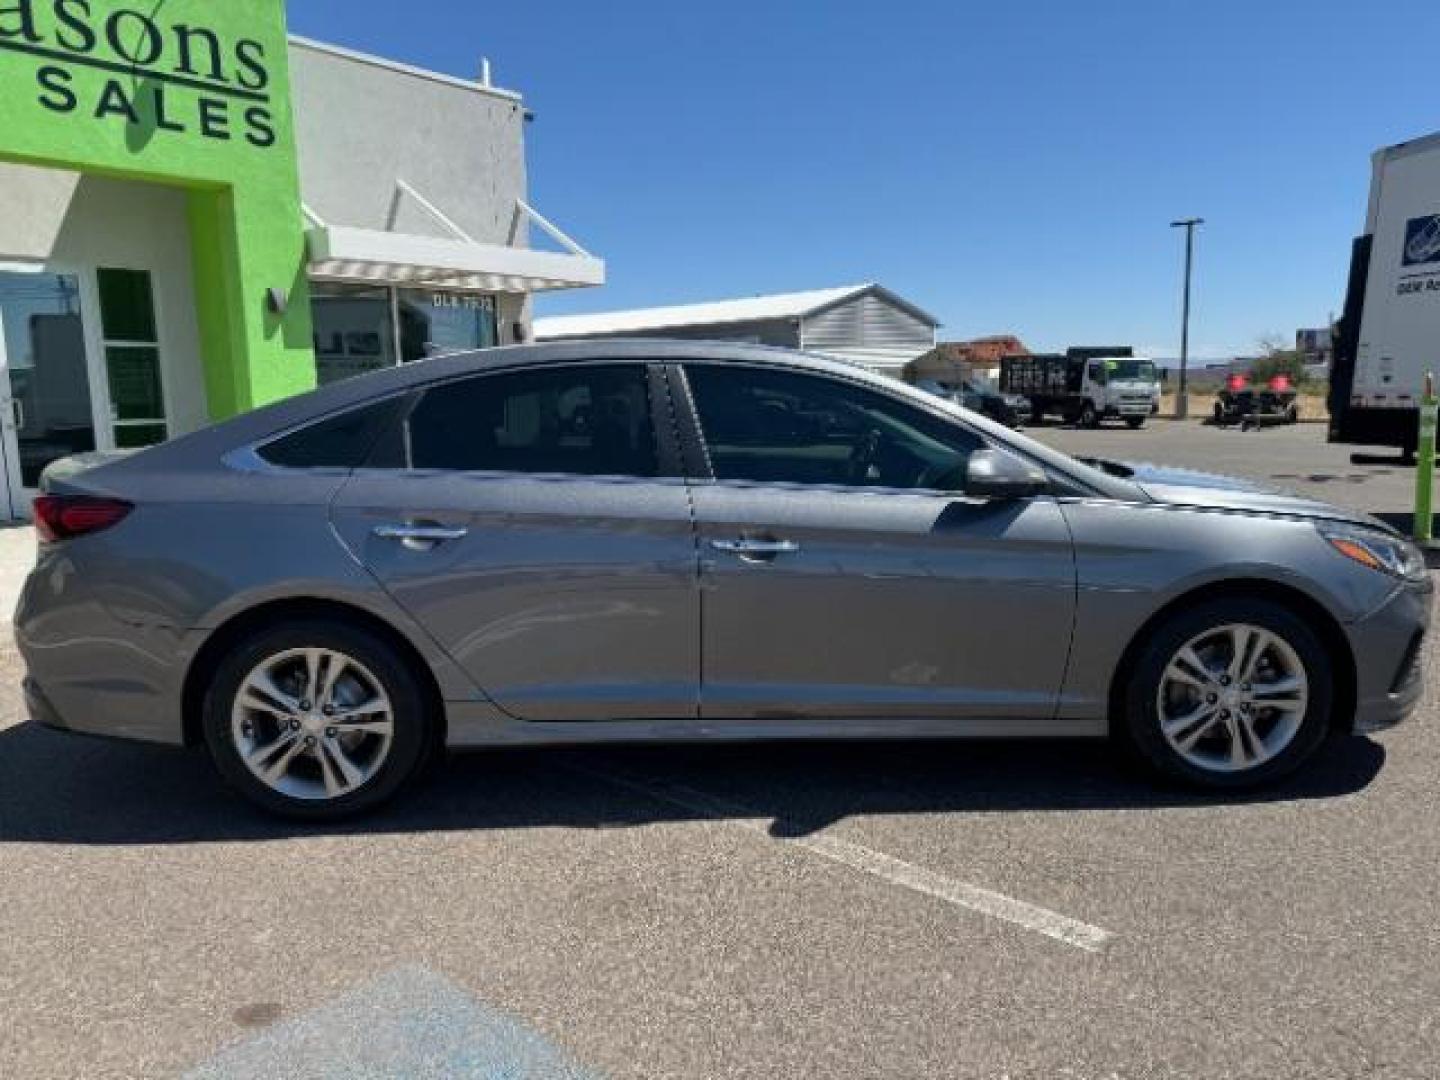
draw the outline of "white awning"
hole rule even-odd
[[[493,292],[520,293],[602,285],[605,280],[605,265],[522,200],[517,200],[510,230],[511,245],[481,243],[467,234],[452,219],[402,179],[397,178],[390,216],[393,225],[397,200],[409,196],[450,234],[450,238],[328,224],[307,206],[303,208],[311,227],[306,230],[311,277],[382,284],[453,287]],[[512,245],[527,218],[564,248],[562,253]]]
[[[310,273],[313,277],[402,285],[432,285],[500,292],[528,293],[545,290],[595,286],[605,283],[605,261],[593,256],[542,251],[433,237],[340,226],[318,226],[307,230],[310,258]]]

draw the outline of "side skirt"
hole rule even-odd
[[[565,722],[529,722],[497,717],[492,709],[451,702],[449,706],[448,747],[457,748],[527,745],[579,745],[609,743],[641,743],[738,742],[811,739],[844,740],[967,738],[1102,737],[1108,733],[1104,719],[928,718],[907,717],[819,719],[797,718],[721,720],[604,720]]]

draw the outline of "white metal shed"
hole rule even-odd
[[[939,323],[931,314],[876,283],[701,303],[536,319],[534,326],[536,340],[549,341],[625,337],[661,337],[688,340],[735,340],[805,349],[899,378],[905,364],[933,348]]]

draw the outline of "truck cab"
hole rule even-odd
[[[1118,418],[1135,428],[1142,426],[1147,418],[1159,412],[1160,386],[1157,370],[1153,362],[1146,357],[1099,357],[1086,360],[1081,395],[1081,407],[1076,419],[1083,426],[1091,426],[1106,418]],[[1094,410],[1094,416],[1088,415],[1087,406]]]

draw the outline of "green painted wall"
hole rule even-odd
[[[315,376],[283,0],[0,0],[0,159],[165,183],[187,188],[197,303],[210,414],[217,419],[315,386]],[[273,288],[285,290],[290,298],[284,316],[271,313],[265,294]]]

